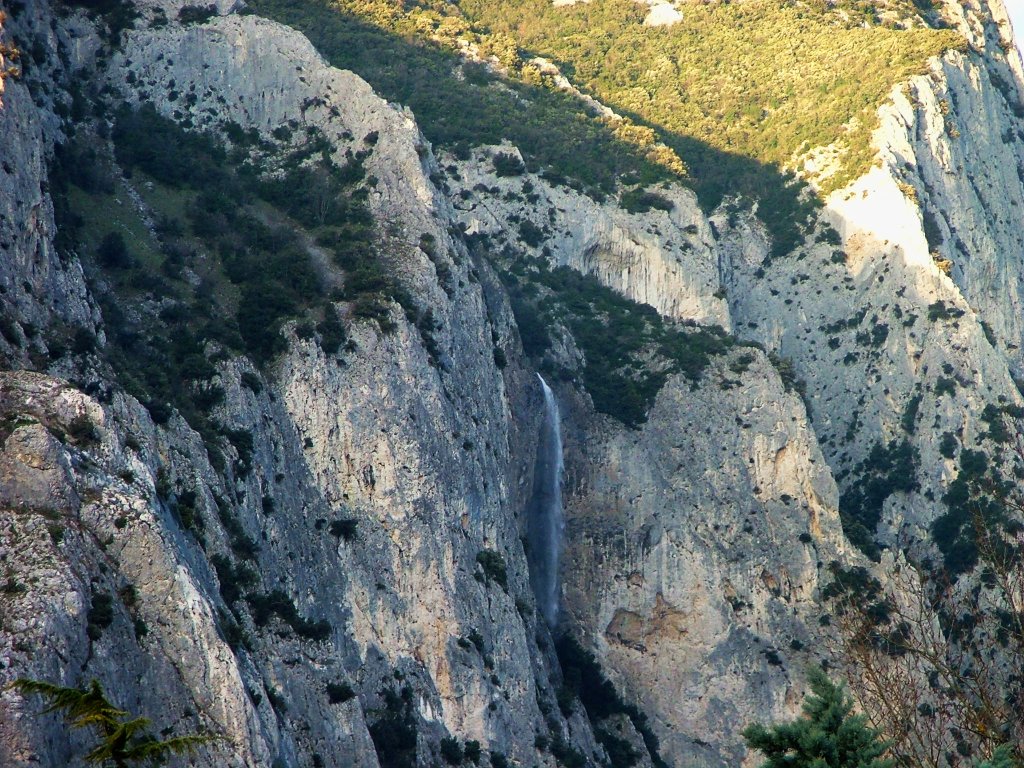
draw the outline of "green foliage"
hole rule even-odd
[[[441,739],[439,747],[441,756],[447,764],[455,766],[459,765],[463,762],[465,755],[463,748],[457,738],[447,736]]]
[[[378,0],[253,0],[255,10],[304,31],[335,65],[358,72],[387,98],[411,106],[430,141],[463,152],[465,147],[511,139],[522,151],[531,170],[547,167],[553,180],[573,179],[599,194],[613,192],[617,180],[646,183],[690,169],[700,200],[709,208],[737,192],[762,201],[759,210],[773,234],[773,253],[785,253],[801,240],[815,206],[785,168],[795,156],[814,147],[838,143],[843,168],[823,183],[826,191],[837,188],[868,168],[873,155],[868,138],[877,123],[875,111],[895,84],[926,70],[926,59],[949,48],[964,48],[965,42],[955,33],[919,27],[904,30],[877,25],[877,16],[865,15],[866,24],[850,23],[829,7],[757,2],[694,4],[675,26],[652,29],[642,24],[645,11],[627,0],[607,0],[555,8],[546,0],[463,0],[455,5],[429,1],[404,8]],[[574,82],[628,117],[618,122],[596,119],[526,59],[535,51],[558,62]],[[466,63],[453,55],[462,39],[475,43],[483,55],[494,54],[509,75],[503,80],[482,65]]]
[[[874,538],[874,532],[880,520],[884,503],[893,493],[902,492],[907,493],[916,490],[919,486],[916,476],[919,451],[905,439],[899,442],[892,440],[886,445],[879,443],[872,448],[868,455],[853,471],[853,479],[846,482],[847,487],[840,499],[840,516],[844,531],[852,543],[875,561],[881,556]]]
[[[113,269],[124,269],[133,266],[135,262],[128,250],[123,236],[117,232],[109,232],[101,241],[96,253],[97,259],[101,265]]]
[[[513,154],[500,152],[494,155],[492,161],[495,172],[498,177],[518,176],[524,174],[526,169],[525,166],[521,160]]]
[[[329,533],[336,538],[342,539],[347,542],[351,541],[356,537],[358,520],[354,518],[345,518],[332,521],[329,526]]]
[[[629,741],[618,736],[608,728],[599,728],[594,732],[597,740],[605,750],[611,768],[631,768],[640,761],[642,754],[631,745]]]
[[[503,556],[496,550],[485,549],[478,552],[476,559],[477,563],[481,566],[484,578],[489,582],[493,581],[499,585],[503,590],[507,591],[508,587],[508,581],[506,565]]]
[[[160,116],[152,106],[144,105],[137,110],[123,109],[117,113],[112,136],[115,146],[115,155],[119,163],[129,171],[140,170],[155,180],[172,187],[217,190],[219,194],[244,199],[244,190],[226,167],[226,153],[211,136],[196,132],[186,132],[170,120]]]
[[[573,636],[566,634],[556,640],[555,646],[563,676],[563,684],[559,698],[578,699],[592,723],[596,725],[607,718],[619,714],[626,715],[642,738],[656,768],[667,768],[667,763],[661,758],[659,740],[650,727],[646,715],[634,705],[625,702],[613,685],[604,674],[595,656],[581,646]],[[610,755],[613,751],[622,762],[613,763],[614,768],[626,768],[634,763],[630,752],[624,751],[615,736],[607,728],[599,727],[594,731]]]
[[[653,209],[665,211],[671,211],[674,206],[672,202],[660,194],[638,188],[625,191],[620,195],[620,204],[626,210],[632,213],[645,213]]]
[[[959,441],[954,433],[948,431],[943,433],[939,446],[939,452],[944,458],[951,459],[955,457]]]
[[[980,417],[988,426],[988,430],[984,437],[999,445],[1010,443],[1015,431],[1007,424],[1006,417],[1020,419],[1023,414],[1020,408],[1016,406],[1000,406],[990,403],[985,406]]]
[[[916,430],[916,424],[923,396],[919,393],[912,396],[908,401],[901,419],[901,426],[907,433],[912,435]]]
[[[217,15],[216,5],[209,4],[204,6],[194,5],[186,5],[181,8],[178,13],[178,20],[182,25],[197,24],[201,24],[206,22]]]
[[[880,625],[889,622],[892,612],[892,606],[883,592],[881,582],[870,574],[866,568],[859,566],[848,568],[837,561],[833,561],[828,566],[833,579],[822,589],[822,597],[827,600],[839,599],[857,605],[859,611],[871,621],[872,625]]]
[[[692,381],[697,381],[713,357],[723,354],[733,347],[736,341],[719,328],[674,322],[659,315],[653,307],[636,303],[601,284],[597,278],[565,267],[550,269],[542,259],[528,265],[525,259],[509,260],[499,273],[508,291],[525,353],[538,358],[552,345],[548,329],[558,322],[568,329],[585,358],[582,374],[582,382],[598,411],[607,414],[632,427],[638,427],[646,421],[648,411],[670,375],[680,373]]]
[[[739,193],[763,200],[759,210],[775,236],[775,253],[784,253],[796,242],[812,209],[784,171],[795,156],[812,148],[837,143],[842,152],[842,170],[822,183],[825,192],[837,189],[868,169],[873,158],[869,137],[877,124],[876,111],[895,84],[927,71],[927,59],[949,48],[965,48],[966,42],[955,33],[921,28],[903,30],[874,26],[848,25],[825,6],[755,0],[739,3],[688,3],[681,22],[654,30],[642,24],[646,10],[627,0],[599,0],[559,8],[544,0],[459,0],[459,8],[472,21],[515,39],[520,47],[558,61],[568,76],[579,86],[619,112],[657,128],[661,137],[688,165],[701,201],[712,208],[727,195]]]
[[[259,627],[265,627],[275,615],[291,627],[294,632],[301,637],[315,641],[325,641],[331,636],[332,626],[326,621],[313,621],[302,617],[289,597],[280,588],[267,593],[251,593],[246,596],[254,623]]]
[[[862,714],[852,715],[853,703],[843,686],[834,684],[820,668],[813,668],[808,675],[812,693],[803,703],[803,717],[795,721],[770,727],[755,724],[745,728],[743,735],[749,748],[761,751],[768,758],[761,768],[892,768],[894,761],[883,758],[888,746],[880,739],[880,733],[869,726],[867,717]]]
[[[215,569],[220,587],[221,596],[229,606],[241,598],[246,590],[258,582],[258,576],[255,570],[245,562],[235,565],[227,556],[216,554],[211,557],[211,563]]]
[[[74,729],[89,729],[95,732],[97,742],[84,757],[87,763],[125,768],[130,765],[162,763],[167,756],[193,754],[197,748],[215,741],[212,735],[189,735],[159,740],[147,732],[152,721],[143,717],[132,718],[128,712],[117,708],[109,701],[99,682],[93,679],[85,689],[62,687],[41,681],[19,678],[7,687],[24,695],[39,695],[49,702],[43,713],[62,712],[66,721]]]
[[[228,535],[231,548],[235,555],[244,560],[253,560],[261,547],[248,535],[226,501],[217,498],[217,510],[220,521]]]
[[[288,154],[238,129],[224,129],[251,148],[257,162],[249,163],[244,152],[226,152],[217,136],[185,130],[146,105],[134,111],[126,107],[116,112],[112,135],[116,158],[126,175],[143,174],[157,183],[138,186],[159,212],[155,238],[147,229],[103,220],[102,211],[120,184],[117,169],[107,168],[85,138],[58,151],[50,176],[64,251],[94,238],[98,264],[111,272],[96,291],[105,318],[108,343],[105,351],[126,390],[144,403],[157,423],[165,423],[176,409],[205,439],[213,465],[223,465],[219,429],[213,411],[224,399],[209,344],[249,354],[259,364],[267,363],[287,345],[281,328],[290,318],[308,318],[326,352],[338,353],[348,340],[335,300],[352,301],[354,318],[372,316],[384,330],[394,327],[390,302],[398,301],[412,322],[424,317],[377,257],[374,222],[366,206],[362,162],[371,150],[361,150],[340,166],[326,158],[323,138],[313,131]],[[329,300],[311,261],[304,227],[317,233],[315,239],[346,273],[343,291]],[[159,313],[152,302],[131,313],[123,311],[129,295],[146,293],[161,297]],[[87,224],[78,211],[85,205],[98,207]],[[186,267],[199,277],[198,285],[184,279]],[[243,458],[238,468],[247,473],[249,463]],[[267,224],[289,216],[292,222]],[[424,334],[434,330],[419,322]],[[268,204],[279,211],[268,216]]]
[[[108,44],[115,44],[119,41],[121,32],[132,27],[139,14],[138,10],[130,0],[65,0],[66,4],[83,8],[95,19],[102,20],[106,27],[103,36]]]
[[[248,4],[253,10],[304,32],[333,65],[356,72],[385,98],[410,106],[429,142],[464,154],[469,147],[498,144],[508,139],[521,148],[529,170],[550,169],[554,179],[568,180],[594,194],[611,193],[620,177],[631,177],[648,183],[669,177],[672,172],[647,157],[652,151],[652,138],[646,134],[638,143],[617,137],[618,124],[595,118],[577,98],[542,85],[534,67],[532,77],[507,79],[496,75],[483,65],[466,62],[458,52],[458,38],[468,36],[479,43],[482,54],[493,53],[512,66],[513,75],[523,69],[515,45],[507,37],[471,32],[455,5],[422,5],[405,7],[378,0],[254,0]]]
[[[937,398],[946,395],[951,395],[955,394],[957,384],[956,379],[949,377],[939,376],[934,387],[934,392]]]
[[[998,462],[992,461],[984,451],[964,448],[959,456],[959,473],[942,498],[947,510],[945,514],[934,520],[931,526],[931,534],[943,557],[945,567],[953,575],[969,572],[978,564],[982,554],[980,547],[984,546],[987,559],[1004,564],[1021,564],[1021,554],[1014,540],[1024,531],[1024,526],[1012,511],[1018,504],[1011,499],[1015,486],[1014,481],[1003,476]]]
[[[114,617],[112,595],[98,591],[93,593],[90,607],[87,613],[87,634],[91,641],[99,640],[103,631],[111,625]]]
[[[326,687],[326,691],[328,699],[331,704],[343,703],[350,700],[356,696],[355,692],[350,684],[344,682],[342,683],[328,683]]]
[[[543,230],[528,219],[524,219],[519,224],[520,241],[531,247],[537,247],[547,238]]]
[[[550,747],[551,754],[555,757],[557,764],[563,768],[584,768],[589,764],[583,753],[573,747],[559,733],[551,740]]]
[[[1022,764],[1020,760],[1015,757],[1012,745],[1006,744],[997,748],[989,759],[980,761],[976,764],[975,768],[1019,768]]]
[[[941,320],[954,320],[964,315],[964,311],[954,306],[947,305],[944,300],[939,300],[929,305],[928,310],[928,321],[935,322]]]
[[[377,719],[370,724],[369,732],[374,745],[381,768],[417,768],[416,754],[417,738],[417,720],[413,704],[413,690],[406,685],[399,694],[391,689],[386,689],[381,692],[384,705],[383,710],[378,710]]]

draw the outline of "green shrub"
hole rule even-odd
[[[447,736],[441,739],[439,747],[441,756],[447,764],[455,766],[459,765],[463,762],[465,755],[463,748],[459,741],[455,737]]]
[[[246,596],[254,622],[259,627],[266,626],[272,617],[276,615],[293,629],[296,635],[315,641],[325,641],[331,636],[332,626],[326,621],[312,621],[300,616],[294,604],[283,591],[276,589],[268,593],[251,593]]]
[[[919,489],[917,478],[918,450],[905,439],[899,442],[892,440],[886,445],[879,443],[873,446],[867,457],[853,470],[851,479],[846,480],[846,490],[841,494],[839,508],[842,525],[845,533],[852,543],[873,559],[878,560],[881,555],[874,539],[874,532],[880,520],[884,503],[893,494],[899,492],[908,493]]]
[[[660,194],[640,189],[633,189],[623,192],[620,198],[620,205],[626,210],[632,213],[645,213],[653,209],[665,211],[671,211],[674,206],[672,202]]]
[[[563,689],[580,701],[593,724],[617,714],[626,715],[642,738],[655,768],[668,768],[667,763],[661,758],[659,740],[651,728],[647,718],[635,705],[626,703],[613,685],[604,674],[595,656],[581,646],[575,638],[566,633],[554,642],[564,681]],[[562,762],[556,751],[559,736],[552,744],[552,753]]]
[[[536,247],[542,244],[547,238],[543,230],[528,219],[524,219],[519,224],[519,234],[520,240],[528,246],[532,247]]]
[[[330,704],[344,703],[355,697],[355,692],[349,683],[327,683],[326,690]]]
[[[541,262],[533,271],[510,265],[517,272],[501,270],[500,274],[509,292],[512,307],[526,354],[536,357],[541,355],[552,345],[548,328],[554,325],[556,319],[571,331],[576,345],[584,352],[583,383],[597,410],[610,415],[631,427],[638,427],[646,421],[648,410],[670,374],[679,373],[696,382],[714,356],[727,352],[736,343],[719,328],[675,323],[660,316],[652,307],[635,303],[601,284],[596,277],[581,274],[566,267],[551,269]]]
[[[494,155],[492,161],[495,172],[498,177],[518,176],[524,174],[526,169],[524,164],[519,158],[512,154],[500,152]]]
[[[901,419],[901,427],[909,434],[914,434],[920,407],[923,397],[920,393],[912,396],[908,401]]]
[[[507,591],[508,587],[508,580],[506,566],[504,559],[500,553],[489,549],[479,551],[476,557],[477,563],[481,566],[484,577],[488,582],[492,581],[498,584],[503,590]]]
[[[258,577],[256,571],[245,562],[235,566],[229,558],[223,555],[215,554],[210,559],[216,573],[220,587],[220,593],[225,602],[230,606],[242,597],[245,590],[258,583]]]
[[[358,2],[354,0],[254,0],[248,4],[254,11],[303,31],[333,65],[356,72],[386,99],[408,105],[415,113],[419,125],[432,145],[448,147],[465,160],[470,146],[495,145],[509,139],[524,153],[527,169],[550,169],[549,179],[571,180],[592,193],[610,193],[621,176],[637,177],[651,183],[670,176],[669,170],[648,158],[652,140],[642,143],[629,143],[615,134],[618,125],[593,117],[579,100],[557,90],[495,75],[483,64],[465,61],[458,49],[458,38],[464,36],[458,24],[432,29],[426,41],[422,18],[435,16],[438,7],[419,6],[412,12],[381,2]],[[490,38],[483,43],[488,50],[500,48],[502,57],[518,69],[514,47]],[[515,162],[501,167],[515,176],[519,171]],[[458,6],[450,4],[443,12],[458,17]],[[445,38],[445,30],[459,30]]]
[[[90,640],[98,641],[102,635],[103,630],[107,628],[112,624],[114,616],[113,605],[113,599],[111,595],[100,591],[95,591],[92,596],[90,607],[87,613],[87,634]]]
[[[929,305],[928,310],[928,321],[935,322],[941,320],[949,320],[956,319],[964,315],[964,311],[954,306],[947,305],[944,300],[939,300]]]
[[[806,699],[803,706],[803,717],[791,722],[770,727],[751,725],[742,732],[748,747],[763,752],[768,759],[763,768],[813,768],[830,765],[836,768],[893,768],[894,761],[883,758],[889,745],[882,740],[881,732],[870,727],[867,714],[854,714],[854,702],[843,686],[832,683],[821,668],[813,668],[808,675],[813,694]]]
[[[980,560],[979,535],[984,537],[986,562],[1018,563],[1017,540],[1024,531],[1024,526],[1016,515],[1016,502],[1011,496],[1015,483],[1004,477],[997,461],[991,460],[983,450],[962,448],[959,459],[959,473],[942,498],[947,512],[933,521],[931,528],[932,537],[943,556],[944,567],[954,576],[973,570]]]
[[[127,269],[135,266],[135,260],[130,253],[123,237],[119,232],[109,232],[99,243],[96,254],[97,259],[102,266],[113,269]]]
[[[329,531],[330,535],[348,542],[354,540],[357,534],[357,528],[358,520],[355,518],[346,518],[342,519],[337,519],[332,521],[329,526]]]
[[[205,5],[207,6],[190,5],[186,5],[181,8],[178,13],[178,20],[182,25],[199,24],[205,23],[217,15],[216,5]]]
[[[406,685],[399,693],[387,688],[381,692],[384,706],[379,712],[377,719],[369,725],[369,732],[374,745],[381,768],[417,768],[416,752],[417,740],[417,720],[413,705],[413,690]]]
[[[939,376],[934,387],[934,392],[937,398],[948,394],[950,395],[955,394],[956,388],[956,380],[953,378],[943,376]]]

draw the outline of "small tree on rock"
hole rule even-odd
[[[189,735],[160,741],[147,732],[152,721],[144,717],[132,718],[128,712],[116,708],[107,698],[99,682],[93,679],[86,689],[60,687],[43,681],[19,678],[8,686],[24,695],[39,694],[49,702],[43,713],[63,712],[65,719],[73,729],[92,728],[100,741],[84,756],[87,763],[101,765],[111,765],[117,768],[128,768],[133,765],[162,763],[167,756],[193,753],[197,747],[215,740],[213,735]]]
[[[809,681],[813,693],[803,703],[803,717],[792,722],[769,727],[758,724],[750,725],[742,732],[748,747],[762,751],[768,759],[761,768],[893,768],[894,762],[883,757],[888,745],[880,739],[879,732],[869,726],[865,716],[852,714],[853,702],[843,686],[833,683],[820,668],[810,670]]]

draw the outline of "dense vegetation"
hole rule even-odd
[[[146,405],[158,424],[168,420],[174,407],[205,437],[214,465],[221,463],[219,444],[226,438],[239,452],[236,471],[246,473],[246,434],[216,423],[211,411],[224,399],[215,364],[233,352],[242,353],[264,366],[286,347],[283,323],[295,318],[297,335],[315,339],[328,354],[339,354],[349,344],[346,324],[352,317],[375,321],[385,333],[395,328],[392,310],[396,301],[426,336],[434,327],[390,274],[376,251],[374,223],[365,204],[363,161],[372,148],[349,154],[344,166],[333,163],[316,131],[283,147],[265,142],[233,125],[223,126],[231,145],[212,135],[187,131],[148,107],[117,111],[111,132],[117,164],[104,157],[86,130],[58,151],[50,176],[60,231],[58,248],[87,255],[104,277],[96,286],[106,322],[107,344],[104,350],[124,387]],[[51,355],[90,354],[99,348],[89,332],[69,332],[66,345],[52,344]],[[129,198],[119,174],[123,171],[155,216],[151,231],[137,213],[116,199]],[[345,274],[343,286],[332,288],[312,254],[312,245]]]
[[[749,0],[739,3],[686,4],[682,21],[669,27],[652,29],[641,25],[647,9],[628,0],[600,0],[557,9],[545,0],[461,0],[460,6],[471,19],[513,36],[524,47],[553,57],[564,64],[575,81],[612,106],[659,126],[709,192],[727,191],[736,167],[721,167],[722,155],[702,150],[706,147],[784,168],[800,152],[840,140],[848,153],[845,171],[826,185],[827,190],[842,185],[868,166],[873,156],[868,145],[870,131],[877,123],[873,113],[896,83],[924,70],[927,58],[966,43],[954,33],[923,28],[908,29],[840,24],[828,10],[774,0]],[[749,177],[741,182],[757,195],[758,180]]]
[[[926,58],[965,43],[954,33],[925,29],[900,30],[877,26],[855,27],[838,23],[828,10],[769,0],[728,3],[686,4],[681,21],[669,27],[652,29],[641,24],[648,9],[629,0],[602,0],[555,8],[546,0],[461,0],[460,7],[473,20],[514,37],[523,47],[557,60],[574,82],[618,111],[658,128],[662,138],[688,164],[701,202],[711,208],[727,195],[739,193],[761,201],[760,212],[776,238],[777,254],[796,244],[810,209],[786,169],[796,171],[794,159],[811,149],[837,142],[842,150],[842,168],[821,184],[825,192],[841,187],[868,168],[873,156],[868,139],[877,122],[875,111],[895,84],[925,69]]]
[[[608,755],[612,768],[630,768],[638,763],[641,756],[628,741],[616,735],[606,721],[616,715],[625,715],[643,740],[655,768],[669,768],[661,756],[659,741],[649,724],[647,717],[636,705],[626,702],[605,675],[595,656],[581,646],[573,636],[564,633],[556,642],[556,650],[563,675],[563,684],[558,694],[559,705],[566,717],[570,716],[577,701],[582,705],[585,713],[592,725],[596,736]]]
[[[803,717],[791,722],[772,726],[752,725],[745,729],[744,734],[748,747],[761,751],[768,758],[761,768],[894,768],[895,762],[884,757],[887,746],[881,738],[881,734],[870,726],[865,714],[853,714],[853,701],[841,685],[834,684],[820,668],[814,668],[808,673],[812,693],[803,703]]]
[[[653,143],[653,132],[637,129],[629,136],[617,135],[617,126],[592,117],[578,99],[542,86],[538,75],[533,82],[513,79],[501,80],[484,65],[467,62],[453,50],[456,37],[469,31],[462,20],[417,8],[410,12],[382,0],[255,0],[248,5],[255,11],[301,30],[335,66],[354,71],[369,82],[381,96],[411,107],[425,136],[434,144],[450,147],[460,154],[473,146],[510,140],[521,148],[531,170],[547,169],[553,178],[570,180],[595,195],[611,193],[621,178],[650,182],[669,177],[671,170],[682,171],[678,158],[662,161]],[[472,35],[488,54],[492,52],[510,63],[518,61],[516,47],[507,41]]]
[[[740,194],[760,201],[759,212],[773,234],[775,254],[787,252],[800,241],[815,205],[790,171],[799,169],[798,157],[816,147],[836,144],[840,160],[829,177],[819,180],[825,192],[840,187],[867,169],[871,161],[870,133],[877,124],[875,112],[894,85],[925,69],[929,57],[966,43],[956,34],[919,25],[905,30],[892,20],[914,14],[910,3],[797,4],[763,0],[734,3],[686,4],[682,21],[670,27],[650,28],[642,24],[647,8],[628,0],[603,0],[554,8],[548,0],[462,0],[456,5],[425,0],[402,8],[381,0],[254,0],[254,9],[300,29],[337,65],[356,71],[388,98],[411,106],[431,142],[457,147],[510,139],[522,149],[533,169],[541,167],[609,193],[617,180],[630,184],[689,169],[692,183],[705,207],[714,207],[726,196]],[[553,90],[553,80],[531,61],[537,53],[555,60],[573,82],[628,118],[620,123],[589,118],[580,104]],[[485,67],[464,64],[452,54],[461,38],[474,45],[481,55],[496,57],[510,77],[497,88]],[[878,10],[891,5],[884,26]]]
[[[660,316],[652,306],[636,303],[601,284],[597,278],[565,267],[550,268],[544,258],[530,259],[508,248],[494,257],[508,293],[525,352],[550,370],[555,365],[544,357],[552,345],[551,333],[565,327],[584,358],[581,371],[558,369],[550,372],[568,379],[578,378],[590,395],[596,409],[634,428],[644,423],[656,397],[670,375],[681,374],[696,383],[713,357],[732,349],[736,340],[719,328],[674,322]],[[475,239],[471,245],[486,252],[486,239]]]
[[[762,752],[767,758],[760,768],[893,768],[898,765],[969,765],[973,768],[1015,768],[1021,765],[1011,744],[1005,743],[992,748],[989,759],[959,760],[971,757],[968,749],[957,755],[930,754],[921,762],[893,750],[893,741],[885,741],[883,732],[870,724],[873,713],[854,712],[854,701],[844,685],[832,682],[821,668],[811,668],[809,675],[811,693],[803,703],[803,716],[793,721],[768,727],[756,724],[744,729],[747,746]],[[930,706],[922,701],[914,718],[910,718],[902,724],[915,728],[915,721],[928,719]]]
[[[107,697],[100,683],[94,679],[84,688],[61,687],[44,681],[20,678],[10,684],[9,688],[16,690],[23,696],[39,695],[48,703],[42,714],[61,713],[72,730],[92,730],[94,742],[84,758],[85,763],[96,765],[111,765],[117,768],[132,766],[162,764],[172,755],[191,755],[200,747],[216,740],[212,735],[186,735],[160,740],[150,733],[151,720],[144,717],[135,717],[127,711],[117,708]],[[171,728],[160,731],[166,737]]]
[[[878,560],[881,554],[875,539],[875,531],[881,519],[884,503],[894,493],[915,491],[919,486],[917,476],[918,450],[906,440],[900,441],[893,440],[886,444],[879,443],[873,446],[867,457],[853,470],[854,480],[846,484],[847,490],[841,495],[839,511],[843,528],[850,541],[872,559]]]

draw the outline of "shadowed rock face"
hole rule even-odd
[[[918,489],[886,500],[878,538],[919,546],[958,465],[938,447],[946,433],[971,446],[988,430],[979,415],[988,403],[1021,404],[1011,375],[1021,365],[1021,227],[1020,62],[1003,54],[994,31],[1006,32],[1002,5],[954,11],[982,56],[949,55],[891,97],[876,137],[880,166],[828,199],[823,215],[841,239],[819,238],[769,263],[765,233],[755,217],[703,211],[681,186],[658,190],[672,208],[635,215],[533,176],[498,178],[489,146],[438,163],[409,112],[382,100],[359,77],[327,66],[302,34],[220,3],[209,23],[179,26],[180,1],[137,2],[144,17],[113,56],[97,58],[101,39],[83,14],[56,17],[47,2],[31,3],[7,30],[48,50],[32,81],[7,79],[0,115],[0,312],[6,320],[0,346],[9,369],[0,375],[0,602],[0,681],[22,674],[72,685],[99,677],[115,702],[178,732],[210,728],[226,738],[190,762],[199,766],[376,766],[388,706],[417,727],[416,761],[436,763],[442,736],[474,741],[517,764],[555,764],[537,736],[555,737],[595,762],[604,755],[582,711],[563,715],[554,696],[560,680],[545,617],[582,638],[624,695],[648,715],[666,758],[680,766],[748,763],[737,736],[741,723],[793,715],[804,690],[802,669],[825,653],[819,593],[827,563],[867,564],[841,533],[840,496],[858,481],[856,467],[877,443],[906,438],[919,453]],[[438,322],[434,350],[395,307],[396,332],[385,336],[371,321],[353,320],[344,360],[287,328],[288,350],[265,372],[231,354],[217,361],[218,423],[253,435],[249,473],[212,466],[202,438],[177,416],[158,426],[99,358],[47,357],[72,327],[87,328],[104,346],[107,324],[77,254],[58,255],[45,164],[62,132],[56,105],[72,74],[199,129],[234,122],[265,137],[288,121],[320,131],[338,161],[374,136],[367,203],[386,237],[388,267]],[[521,350],[506,294],[485,260],[471,258],[462,235],[483,234],[524,254],[576,269],[671,318],[717,324],[788,359],[807,390],[802,399],[757,347],[739,347],[714,361],[697,384],[671,375],[643,425],[635,431],[594,412],[587,394],[564,379],[542,393]],[[0,694],[0,765],[66,765],[86,744],[9,692]],[[558,569],[553,510],[564,448],[565,551]],[[254,599],[279,593],[295,608],[257,623]],[[535,247],[516,237],[523,220],[546,232]],[[480,564],[484,551],[500,555],[505,579]],[[329,626],[317,639],[303,636],[297,618]],[[628,718],[618,715],[621,736],[645,751]],[[418,246],[426,235],[437,245],[434,261]],[[328,693],[341,683],[352,687],[351,699]],[[907,404],[919,396],[916,415],[907,428]],[[170,23],[149,24],[157,7]],[[241,455],[225,443],[229,467]],[[570,340],[555,355],[575,355]]]

